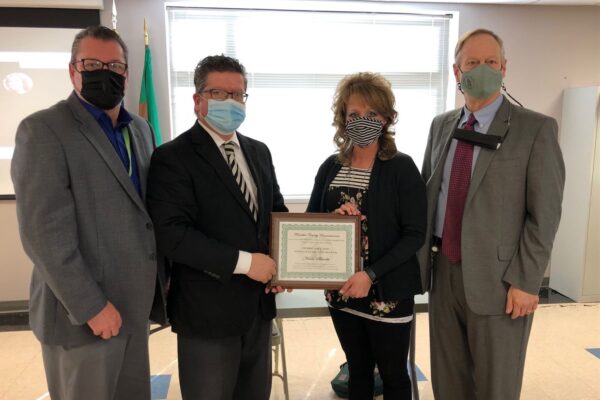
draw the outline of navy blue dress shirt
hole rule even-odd
[[[98,108],[80,99],[79,99],[83,105],[96,119],[121,160],[127,172],[129,171],[130,163],[132,172],[130,177],[138,193],[141,197],[141,187],[133,145],[134,145],[130,132],[131,154],[131,159],[130,161],[122,131],[126,129],[133,119],[130,114],[126,111],[123,105],[121,105],[115,128],[110,118],[105,111]]]

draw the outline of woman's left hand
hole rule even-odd
[[[352,298],[362,298],[367,296],[369,292],[370,288],[372,284],[371,280],[365,271],[361,271],[354,274],[347,280],[343,286],[339,291],[342,296]]]
[[[349,202],[347,202],[343,204],[338,208],[333,211],[335,214],[346,215],[361,215],[360,211],[357,207],[355,203]]]
[[[292,288],[288,288],[280,286],[275,286],[275,287],[268,285],[266,285],[265,289],[265,293],[267,294],[271,292],[271,293],[278,294],[283,292],[286,291],[289,293],[290,293],[294,290]]]
[[[333,213],[341,215],[354,215],[352,216],[360,215],[362,221],[366,220],[366,216],[361,214],[360,210],[357,207],[355,203],[350,202],[346,202],[338,208],[333,211]]]

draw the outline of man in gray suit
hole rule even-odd
[[[117,33],[105,27],[95,26],[82,31],[74,38],[69,72],[74,91],[67,99],[25,118],[18,127],[11,171],[16,195],[21,238],[26,252],[34,264],[30,296],[30,325],[41,344],[49,392],[52,399],[150,399],[148,344],[148,325],[151,309],[155,305],[153,319],[164,323],[164,307],[157,272],[157,253],[152,223],[144,204],[147,171],[153,147],[152,130],[147,122],[127,112],[122,104],[127,78],[127,48]]]
[[[479,29],[463,35],[456,46],[454,73],[465,100],[465,107],[437,116],[432,123],[422,171],[428,190],[428,236],[432,241],[419,252],[424,290],[430,288],[429,301],[432,381],[435,398],[439,400],[510,400],[519,398],[526,350],[534,312],[539,300],[538,293],[550,255],[560,216],[565,174],[563,161],[557,140],[557,124],[554,119],[511,104],[499,91],[507,69],[502,40],[491,31]]]

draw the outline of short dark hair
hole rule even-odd
[[[128,50],[126,45],[117,32],[107,27],[100,25],[96,25],[94,26],[89,26],[78,33],[75,37],[72,45],[71,54],[71,63],[76,62],[76,56],[79,50],[80,43],[82,39],[89,37],[105,41],[116,41],[122,48],[126,64],[128,61]]]
[[[206,85],[206,81],[207,77],[210,72],[232,72],[239,73],[243,76],[245,89],[247,88],[247,82],[246,71],[244,67],[237,59],[220,54],[220,55],[208,56],[201,60],[197,65],[194,71],[194,84],[196,93],[201,93],[204,89]]]

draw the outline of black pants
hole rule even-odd
[[[244,335],[225,338],[209,339],[196,337],[190,338],[178,335],[178,361],[180,386],[183,400],[269,400],[271,388],[271,321],[264,321],[258,315],[251,328]]]
[[[407,368],[407,358],[409,349],[411,326],[414,321],[398,324],[375,321],[335,309],[329,308],[336,331],[347,360],[349,369],[349,400],[373,400],[373,375],[375,363],[377,364],[384,386],[383,394],[385,400],[412,400],[411,383]]]

